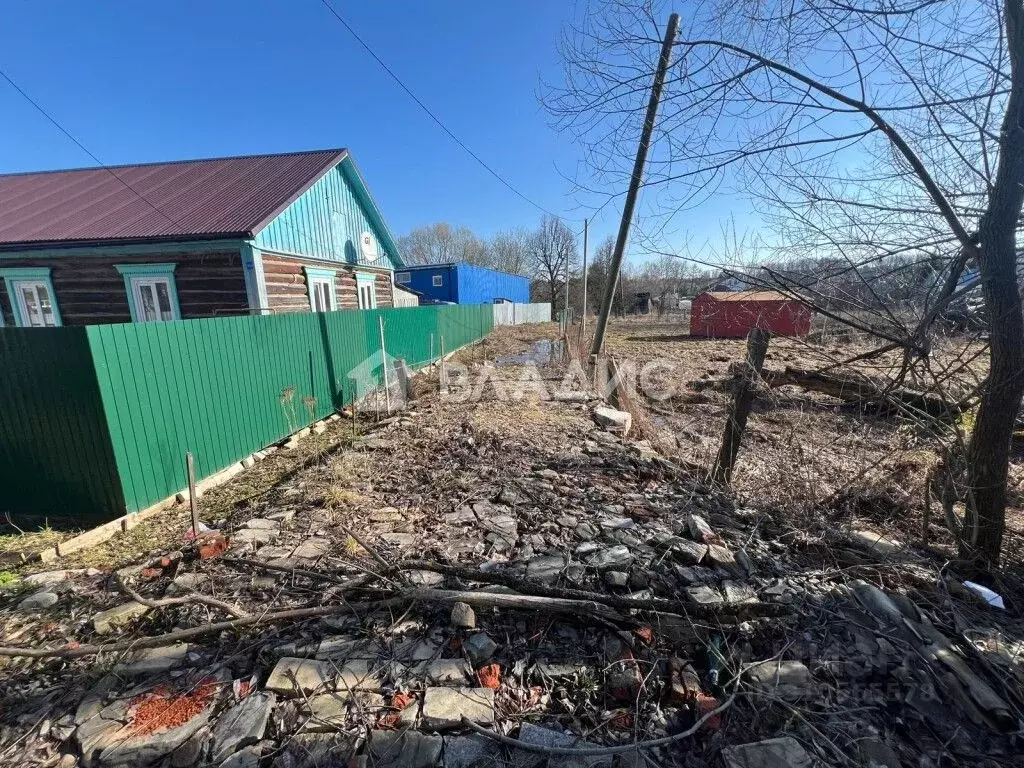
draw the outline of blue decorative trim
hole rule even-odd
[[[132,277],[161,277],[167,279],[169,286],[169,296],[175,319],[182,319],[180,310],[174,273],[177,265],[175,263],[147,264],[114,264],[115,268],[123,277],[132,320],[134,322],[143,322],[137,310],[132,283]]]
[[[314,280],[328,280],[331,287],[331,310],[337,310],[336,270],[321,269],[305,266],[303,268],[306,274],[307,288],[311,311],[315,311],[315,305],[313,288]]]
[[[4,280],[7,293],[10,301],[15,324],[20,327],[28,327],[21,315],[20,304],[14,288],[14,282],[25,281],[43,282],[47,288],[56,325],[59,326],[63,325],[56,294],[51,277],[51,268],[16,268],[0,269],[0,275]]]
[[[262,251],[254,246],[251,242],[247,242],[241,246],[242,264],[248,301],[250,310],[257,314],[269,314],[269,303],[263,266]]]

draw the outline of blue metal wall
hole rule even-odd
[[[458,304],[471,304],[492,303],[498,299],[521,303],[529,303],[529,282],[528,278],[468,264],[456,265]]]
[[[407,287],[429,300],[436,302],[444,302],[457,303],[458,299],[456,274],[454,265],[431,265],[418,267],[396,270],[396,283]],[[409,282],[403,283],[397,281],[405,273],[409,273]],[[440,276],[442,286],[433,286],[433,280],[435,276]]]
[[[381,227],[373,222],[372,201],[361,199],[360,192],[345,174],[343,160],[291,204],[257,235],[253,242],[257,248],[355,264],[371,264],[377,266],[390,266],[396,263],[395,255],[387,245],[392,238]],[[377,262],[363,262],[358,238],[365,231],[373,232],[382,256]]]
[[[411,289],[435,301],[456,303],[465,305],[491,303],[499,299],[520,303],[529,303],[529,279],[487,268],[465,264],[452,265],[429,265],[400,269],[400,273],[409,272],[410,280],[406,285]],[[432,283],[436,275],[441,277],[442,285],[437,287]]]

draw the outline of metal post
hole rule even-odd
[[[382,358],[382,370],[383,384],[385,396],[387,415],[391,416],[391,405],[387,367],[387,355],[385,343],[384,324],[382,316],[378,316],[380,343]]]
[[[200,530],[200,523],[198,513],[197,491],[196,487],[193,454],[190,452],[186,452],[186,469],[189,494],[190,507],[193,535],[198,538]]]
[[[445,388],[447,384],[445,364],[445,355],[444,338],[442,334],[440,337],[440,362],[439,381],[442,388]]]
[[[591,351],[591,355],[600,355],[603,346],[608,319],[610,314],[630,226],[634,214],[640,186],[666,74],[671,57],[672,46],[677,35],[680,17],[673,12],[669,19],[652,87],[642,132],[622,214],[619,230],[610,266]]]
[[[432,332],[430,335],[430,344],[429,365],[431,366],[435,363],[434,356],[434,335]]]

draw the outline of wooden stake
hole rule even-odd
[[[198,506],[193,454],[187,451],[185,456],[186,464],[187,480],[188,484],[192,527],[194,537],[198,537],[200,530],[200,523],[198,515]]]
[[[378,316],[379,331],[380,337],[380,345],[382,357],[382,372],[384,393],[385,397],[387,414],[391,416],[391,405],[387,365],[387,355],[385,343],[384,325],[383,316]]]
[[[720,449],[712,475],[713,481],[724,484],[729,484],[739,450],[742,437],[752,405],[756,386],[756,381],[760,374],[769,344],[770,334],[766,331],[759,329],[752,329],[747,336],[747,354],[741,377],[737,386],[733,404],[726,422]]]

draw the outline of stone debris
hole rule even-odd
[[[463,718],[482,725],[488,725],[494,723],[494,690],[487,688],[452,688],[436,687],[427,687],[424,696],[422,714],[424,726],[429,729],[446,730],[459,727]]]
[[[98,613],[93,616],[92,621],[95,632],[101,635],[110,633],[114,629],[148,613],[150,609],[146,606],[134,601],[128,602]]]
[[[43,590],[27,597],[20,601],[18,605],[18,610],[26,612],[45,610],[55,605],[59,600],[59,596],[53,592],[47,590]]]
[[[788,701],[796,701],[813,696],[813,680],[809,669],[801,661],[769,661],[752,664],[744,669],[744,676],[752,688],[763,693],[777,696]]]
[[[610,430],[614,430],[624,435],[628,434],[632,425],[632,415],[627,412],[618,410],[605,406],[598,406],[593,411],[593,417],[596,423],[605,428]]]
[[[461,602],[455,602],[452,606],[450,617],[450,624],[454,627],[462,629],[473,629],[476,625],[476,620],[475,613],[472,607],[465,603]]]
[[[812,768],[811,759],[799,742],[788,736],[743,745],[726,747],[722,751],[722,756],[728,768]]]
[[[948,638],[949,606],[959,581],[936,593],[931,569],[900,583],[900,572],[923,562],[900,543],[855,525],[853,536],[817,528],[794,530],[776,510],[745,507],[676,461],[663,443],[630,443],[613,423],[595,428],[589,405],[540,400],[525,411],[484,399],[465,411],[456,404],[374,424],[375,434],[304,467],[304,452],[274,460],[297,468],[266,493],[234,492],[213,526],[232,535],[233,552],[202,561],[188,542],[172,541],[117,570],[148,599],[207,594],[253,614],[295,608],[304,618],[192,637],[185,643],[50,664],[12,660],[0,677],[0,747],[9,748],[12,765],[288,768],[400,766],[404,768],[640,768],[648,765],[768,768],[832,764],[837,746],[853,762],[891,768],[944,754],[964,764],[986,765],[1014,754],[1015,711],[999,686],[1024,683],[1024,647],[1008,627],[982,631],[977,601],[957,614],[970,630]],[[61,647],[77,642],[125,642],[229,619],[221,608],[189,602],[151,609],[133,601],[117,605],[118,581],[104,572],[50,567],[0,592],[5,642]],[[709,718],[701,733],[654,750],[610,756],[561,756],[505,747],[468,731],[463,717],[530,745],[583,748],[655,739],[681,732],[725,701],[735,682],[740,690],[727,715]],[[446,599],[402,600],[400,594],[425,589],[453,591]],[[579,597],[588,608],[549,609],[550,602]],[[323,445],[349,429],[348,421],[328,429]],[[971,643],[992,668],[979,674]],[[792,717],[789,703],[798,703],[803,719]],[[237,482],[252,483],[261,465]],[[890,561],[880,582],[875,565]]]
[[[239,749],[255,744],[262,738],[270,718],[271,713],[276,701],[274,694],[257,692],[250,694],[239,703],[222,713],[213,729],[212,738],[212,759],[216,762],[221,762]]]

